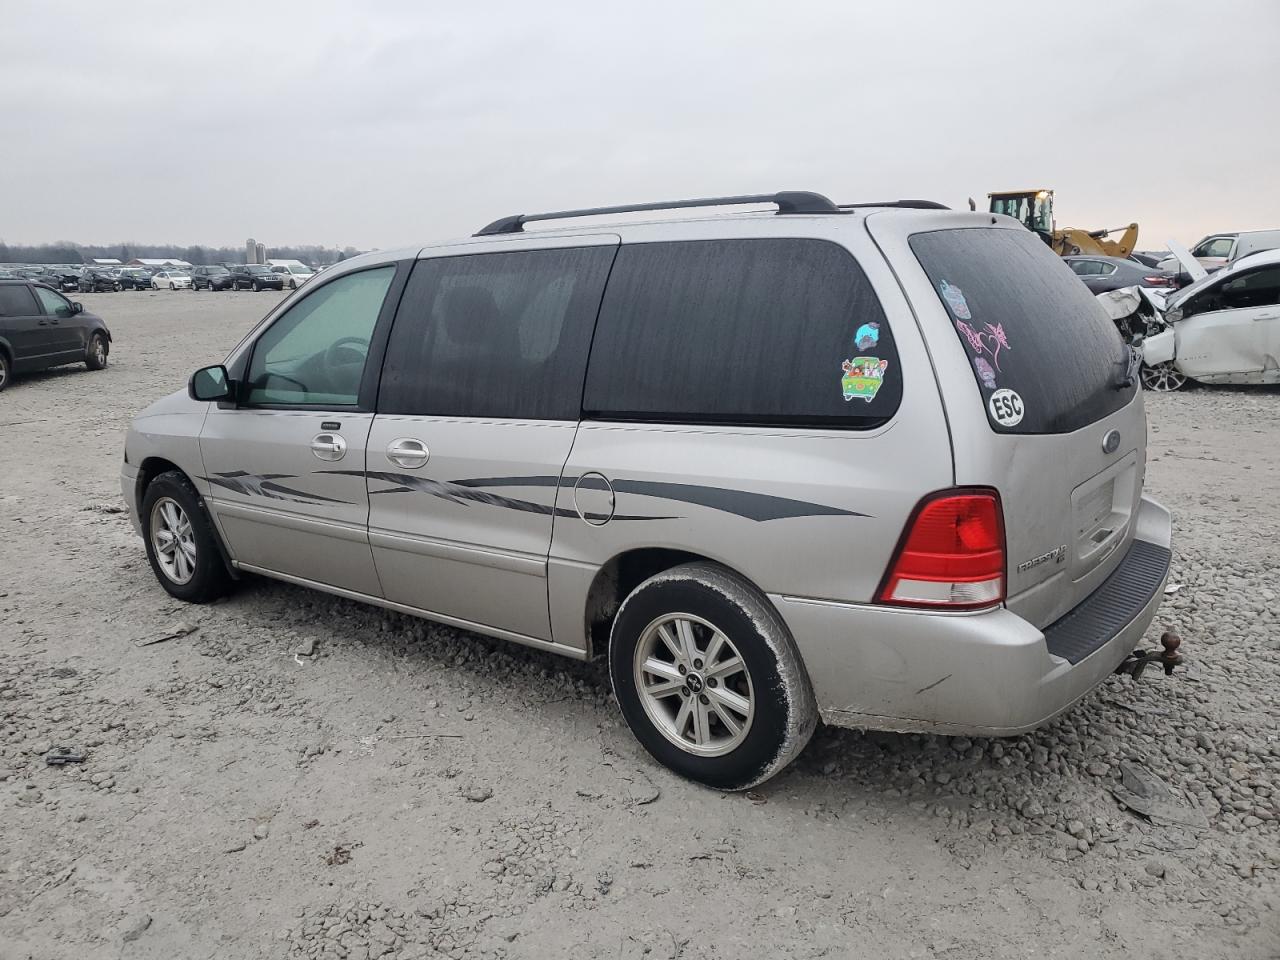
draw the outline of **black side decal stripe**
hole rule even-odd
[[[693,504],[737,515],[759,522],[810,516],[868,516],[862,513],[810,502],[734,489],[699,485],[650,481],[618,479],[611,482],[616,492],[628,493]],[[483,478],[454,481],[456,485],[469,487],[540,486],[574,486],[578,478],[569,477],[527,476],[523,477]]]

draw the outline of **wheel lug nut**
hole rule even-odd
[[[707,687],[715,688],[719,684],[716,678],[712,677],[707,679]]]
[[[701,704],[706,705],[709,703],[709,698],[705,694],[701,694],[699,698]]]
[[[694,668],[700,670],[703,666],[703,661],[700,659],[694,659],[693,664]]]
[[[687,674],[687,668],[682,664],[678,666],[678,670],[681,675]]]
[[[686,686],[681,688],[680,692],[682,696],[686,697],[690,696],[690,689]]]

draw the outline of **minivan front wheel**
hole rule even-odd
[[[624,600],[612,627],[609,652],[610,674],[615,695],[632,732],[654,758],[683,776],[718,789],[743,790],[761,783],[780,771],[802,750],[816,727],[817,712],[812,689],[791,636],[768,600],[746,581],[714,563],[692,563],[673,568],[644,581]]]
[[[170,595],[189,602],[203,603],[225,595],[230,587],[230,578],[223,563],[209,516],[196,490],[182,472],[170,471],[156,477],[146,489],[141,506],[141,514],[147,555],[157,580]]]

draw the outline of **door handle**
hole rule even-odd
[[[329,433],[320,433],[312,439],[310,446],[313,455],[322,460],[329,461],[338,461],[344,457],[347,447],[346,441],[340,435]]]
[[[43,319],[38,321],[38,325],[48,325],[49,321]]]
[[[430,455],[427,446],[421,441],[410,438],[398,438],[390,443],[386,450],[386,456],[389,461],[406,469],[416,469],[425,465],[428,461]]]

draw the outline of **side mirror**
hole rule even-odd
[[[191,376],[188,387],[189,396],[194,400],[202,402],[228,400],[231,396],[230,382],[226,368],[220,364],[199,369]]]
[[[82,313],[84,309],[82,303],[78,302],[72,302],[71,306],[73,314],[77,314]]]

